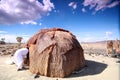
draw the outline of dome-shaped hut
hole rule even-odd
[[[45,29],[41,30],[32,37],[30,38],[26,44],[28,47],[29,45],[29,68],[30,72],[37,74],[38,74],[51,77],[64,77],[69,75],[74,71],[80,68],[84,67],[85,63],[85,61],[82,47],[80,45],[75,36],[71,33],[69,31],[58,28],[54,28],[50,29]]]

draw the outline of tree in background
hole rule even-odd
[[[16,39],[18,43],[18,48],[20,48],[22,39],[24,38],[20,37],[17,37]]]
[[[5,38],[1,38],[1,41],[5,42]]]
[[[1,38],[0,43],[1,44],[5,44],[5,38]]]

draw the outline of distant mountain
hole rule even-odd
[[[107,42],[108,41],[111,41],[111,40],[108,40],[106,41],[105,39],[104,41],[100,41],[90,42],[79,42],[82,43],[86,44],[84,43],[88,44],[92,44],[99,43],[103,43],[103,44]],[[116,40],[112,40],[113,42],[117,41]],[[120,43],[120,40],[119,41]]]

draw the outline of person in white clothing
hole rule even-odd
[[[14,62],[17,66],[18,67],[18,71],[23,69],[24,61],[25,57],[26,58],[29,51],[28,48],[20,48],[22,49],[18,49],[15,53],[13,57],[14,57]]]

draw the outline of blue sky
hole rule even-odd
[[[118,0],[1,0],[0,3],[0,38],[5,38],[5,41],[8,42],[16,42],[16,37],[19,36],[23,37],[23,41],[21,42],[25,42],[33,35],[38,31],[41,29],[48,28],[58,27],[61,28],[66,29],[72,32],[77,38],[80,42],[91,42],[98,41],[115,39],[119,39],[120,34],[119,32],[120,28],[119,21],[120,16],[119,9],[120,11],[119,5],[120,7],[120,1]]]

